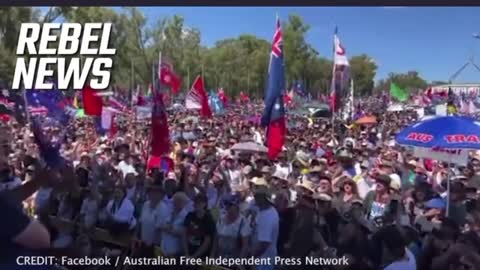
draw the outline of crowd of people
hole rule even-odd
[[[262,150],[232,151],[232,145],[245,142],[264,143],[264,130],[249,116],[261,112],[262,106],[254,102],[240,105],[232,104],[224,114],[205,119],[195,117],[195,112],[171,111],[168,115],[172,148],[170,155],[162,157],[154,167],[148,158],[150,135],[149,121],[138,121],[131,115],[120,121],[116,135],[100,137],[96,134],[93,122],[87,118],[72,120],[67,129],[55,127],[45,129],[51,141],[59,143],[62,156],[70,162],[60,169],[44,169],[29,125],[22,126],[13,119],[2,124],[0,168],[0,205],[2,212],[0,265],[12,265],[11,270],[18,255],[35,254],[67,254],[71,256],[117,256],[126,252],[132,256],[143,257],[250,258],[298,258],[302,260],[306,257],[347,258],[347,265],[314,266],[319,269],[454,270],[475,270],[480,264],[480,154],[472,152],[467,166],[454,168],[445,163],[414,157],[412,151],[395,143],[394,136],[404,127],[416,121],[416,112],[389,112],[372,107],[380,101],[371,98],[364,101],[366,113],[375,115],[378,123],[358,126],[352,121],[317,119],[288,115],[288,131],[284,150],[276,160],[269,160]],[[104,228],[113,239],[130,239],[128,250],[96,241],[93,234],[97,228]],[[234,269],[265,269],[310,268],[305,265],[249,265],[225,266]],[[73,227],[57,226],[51,219],[71,221]],[[446,192],[448,174],[451,180],[450,194]]]

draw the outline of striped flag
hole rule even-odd
[[[331,111],[334,112],[338,110],[341,106],[341,99],[346,96],[347,92],[347,88],[349,80],[349,62],[346,53],[346,51],[342,45],[338,36],[338,29],[336,26],[334,34],[334,62],[332,74],[331,90],[330,97],[330,101]]]
[[[46,107],[42,106],[37,107],[29,106],[27,108],[30,115],[35,116],[47,116],[49,111],[48,110]]]

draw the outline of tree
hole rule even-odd
[[[208,48],[201,45],[201,31],[193,26],[186,26],[182,16],[160,17],[155,21],[147,23],[147,19],[139,9],[129,7],[118,10],[107,7],[50,7],[43,13],[38,9],[23,7],[7,7],[0,10],[0,80],[8,83],[12,81],[16,58],[15,51],[19,31],[22,22],[34,22],[45,23],[57,21],[74,22],[84,24],[90,22],[112,22],[112,30],[109,47],[117,48],[113,61],[111,84],[126,89],[138,84],[146,88],[152,81],[152,73],[158,61],[159,53],[174,66],[175,72],[183,78],[182,89],[188,89],[197,75],[203,74],[207,89],[216,89],[221,87],[230,95],[238,95],[240,90],[261,98],[265,90],[269,59],[271,51],[271,40],[265,40],[249,34],[244,34],[237,37],[220,40],[212,47]],[[315,96],[329,91],[332,72],[332,61],[321,56],[305,39],[310,27],[300,16],[292,14],[283,25],[285,68],[288,89],[295,80],[303,81],[307,89]],[[366,54],[351,58],[353,76],[358,93],[366,94],[371,88],[376,66]],[[85,56],[76,55],[66,58],[67,63],[75,56],[83,60]]]
[[[421,89],[425,89],[428,85],[424,79],[420,77],[419,73],[415,71],[410,71],[406,73],[390,73],[386,79],[379,81],[376,88],[380,90],[386,90],[390,89],[390,83],[394,83],[399,86],[408,91],[416,90]]]
[[[351,76],[354,81],[354,87],[355,95],[371,95],[374,87],[374,78],[376,74],[377,66],[373,59],[366,55],[367,54],[363,54],[358,56],[353,56],[350,60],[351,72]]]

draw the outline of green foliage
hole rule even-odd
[[[182,90],[189,89],[196,76],[203,74],[207,89],[216,89],[222,86],[229,95],[237,95],[241,90],[254,96],[262,97],[265,89],[272,40],[264,40],[252,35],[244,34],[237,37],[221,40],[209,48],[201,45],[201,32],[196,28],[185,26],[182,16],[161,17],[150,23],[138,8],[129,7],[117,11],[108,7],[52,7],[42,14],[39,9],[27,7],[2,7],[0,12],[0,80],[8,84],[12,81],[16,58],[15,51],[21,22],[38,22],[43,23],[57,21],[85,23],[90,22],[109,22],[113,24],[109,47],[116,47],[117,53],[114,58],[114,65],[112,75],[112,83],[125,89],[138,85],[145,89],[152,81],[153,66],[158,64],[159,53],[173,65],[175,70],[183,79]],[[329,92],[332,68],[330,52],[326,54],[328,58],[322,57],[305,39],[310,28],[299,15],[290,15],[283,25],[285,65],[287,88],[296,80],[303,80],[306,87],[314,96]],[[367,54],[351,57],[352,76],[355,81],[356,94],[367,95],[372,92],[377,66]],[[406,78],[396,73],[393,78],[396,83],[405,88],[422,86],[425,82],[416,74]],[[390,82],[383,82],[389,86]]]
[[[422,78],[420,76],[417,71],[410,71],[406,73],[390,73],[386,79],[380,80],[376,88],[379,90],[383,90],[390,89],[390,85],[392,82],[409,92],[413,90],[421,89],[425,89],[429,84]]]
[[[368,56],[364,54],[359,56],[355,56],[350,59],[351,71],[352,77],[354,81],[355,94],[363,96],[366,95],[371,95],[374,85],[374,78],[376,74],[377,66],[375,62]]]

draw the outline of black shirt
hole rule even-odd
[[[186,217],[184,223],[186,230],[188,249],[189,255],[193,255],[200,247],[205,240],[206,237],[209,236],[211,240],[210,246],[204,254],[199,254],[199,257],[207,256],[210,252],[212,245],[214,235],[216,231],[215,221],[208,210],[202,218],[198,217],[195,212],[190,212]]]
[[[282,211],[279,212],[279,233],[278,238],[277,249],[279,254],[282,255],[284,254],[284,246],[289,240],[290,234],[295,216],[295,209],[293,208],[287,208]]]

